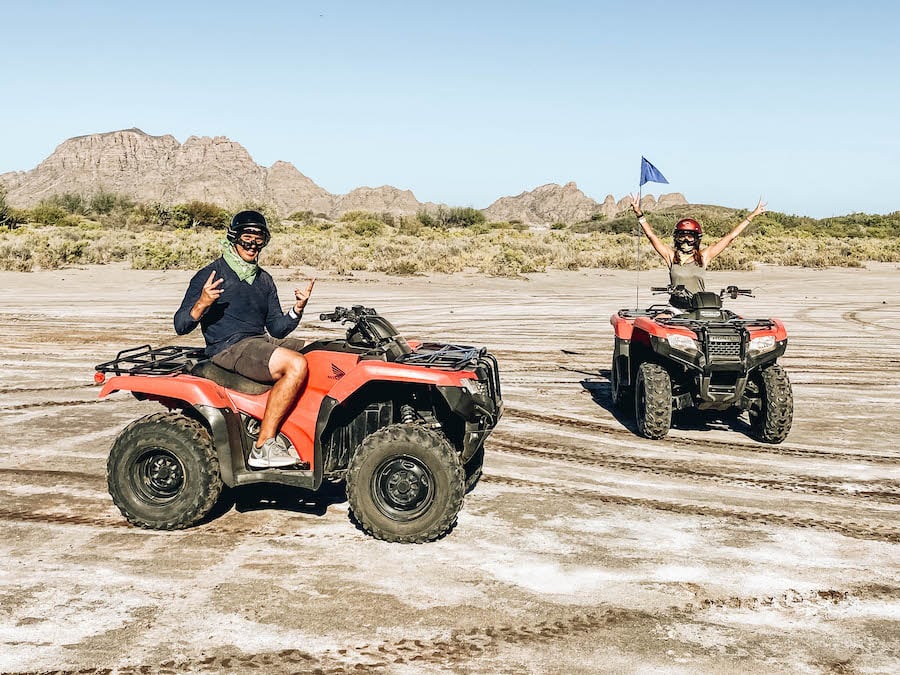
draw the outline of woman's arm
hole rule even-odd
[[[666,261],[667,265],[671,267],[674,256],[674,250],[658,238],[653,231],[641,210],[639,202],[636,196],[630,194],[631,202],[631,207],[638,218],[638,222],[642,230],[647,237],[655,251]]]
[[[765,212],[767,203],[760,198],[756,208],[748,214],[748,216],[726,235],[718,241],[701,251],[705,267],[717,256],[730,245],[739,234],[749,225],[753,218]]]

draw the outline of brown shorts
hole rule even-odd
[[[274,351],[279,347],[299,351],[305,344],[303,340],[292,338],[276,339],[266,335],[246,338],[214,355],[211,360],[215,365],[261,383],[270,383],[274,382],[268,365]]]

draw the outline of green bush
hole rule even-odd
[[[79,193],[66,192],[50,197],[45,201],[49,204],[56,205],[70,214],[84,215],[88,212],[89,206],[88,201]]]
[[[300,222],[306,224],[310,224],[314,221],[315,217],[313,211],[309,210],[303,210],[301,211],[297,211],[291,214],[287,218],[287,220],[296,222]]]
[[[202,227],[223,228],[228,226],[231,217],[228,212],[215,204],[195,200],[184,204],[179,204],[173,207],[172,212],[173,221],[176,227],[198,228]]]
[[[26,220],[23,212],[8,205],[7,198],[7,194],[5,189],[0,186],[0,228],[9,229],[15,229]]]
[[[417,214],[417,218],[423,226],[439,229],[445,229],[455,227],[472,227],[485,223],[486,219],[482,211],[469,207],[447,207],[440,204],[435,210],[429,211],[422,209]]]
[[[417,213],[416,217],[419,223],[424,227],[434,228],[438,227],[438,222],[437,218],[425,209],[420,209]]]
[[[43,201],[28,211],[28,219],[32,222],[47,225],[60,225],[69,214],[65,209],[58,205],[48,201]]]
[[[350,226],[353,232],[358,235],[368,237],[374,236],[379,234],[383,231],[383,226],[382,222],[373,218],[366,218],[353,221]]]

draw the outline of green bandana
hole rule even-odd
[[[236,252],[232,244],[226,240],[222,242],[223,258],[228,265],[236,274],[241,281],[245,281],[252,285],[258,272],[258,264],[254,262],[248,262],[242,259]]]

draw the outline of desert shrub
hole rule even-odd
[[[486,221],[484,214],[479,210],[469,207],[457,207],[448,209],[446,217],[445,226],[450,227],[469,227],[483,223]]]
[[[123,221],[127,218],[128,212],[136,208],[140,205],[126,195],[101,190],[90,197],[89,206],[89,212],[102,216],[110,214],[115,211],[121,212]]]
[[[17,228],[26,221],[25,213],[10,206],[7,201],[7,194],[5,189],[0,186],[0,228],[12,230]]]
[[[416,217],[418,221],[422,226],[432,228],[438,227],[438,219],[426,209],[420,209],[417,213]]]
[[[345,223],[368,219],[376,219],[376,215],[370,212],[359,210],[355,210],[351,211],[347,211],[340,216],[339,221]]]
[[[67,192],[52,196],[45,200],[48,204],[57,206],[70,214],[85,215],[89,209],[89,203],[81,194],[70,192]]]
[[[401,234],[415,236],[421,233],[423,226],[419,219],[407,216],[401,216],[397,222],[398,233]]]
[[[28,211],[28,219],[32,222],[47,225],[59,225],[69,215],[67,211],[58,205],[48,201],[43,201]]]
[[[18,241],[0,242],[0,270],[22,272],[32,271],[34,265],[31,247],[24,242]]]
[[[215,204],[195,200],[184,204],[175,205],[172,209],[173,224],[177,227],[195,228],[206,227],[224,228],[228,226],[231,217],[228,212]]]
[[[568,227],[566,223],[562,222],[554,222],[550,227],[551,230],[563,230],[567,228]]]
[[[421,270],[418,261],[413,258],[405,258],[401,259],[395,259],[389,260],[386,266],[381,270],[391,275],[404,276],[410,276],[419,274]]]
[[[69,264],[75,264],[83,262],[82,258],[90,242],[82,239],[76,240],[56,237],[48,240],[46,246],[38,247],[33,254],[34,262],[43,269],[56,269]]]
[[[356,234],[360,236],[367,237],[375,236],[381,233],[383,229],[383,225],[381,221],[373,218],[364,218],[362,219],[353,221],[350,226],[351,230]]]
[[[300,222],[305,224],[309,224],[313,222],[315,218],[313,211],[309,210],[303,210],[294,212],[287,217],[287,221]]]
[[[445,229],[455,227],[473,227],[484,223],[486,219],[482,211],[469,207],[447,207],[440,204],[436,209],[429,211],[423,209],[418,212],[417,218],[422,225],[426,227]]]

